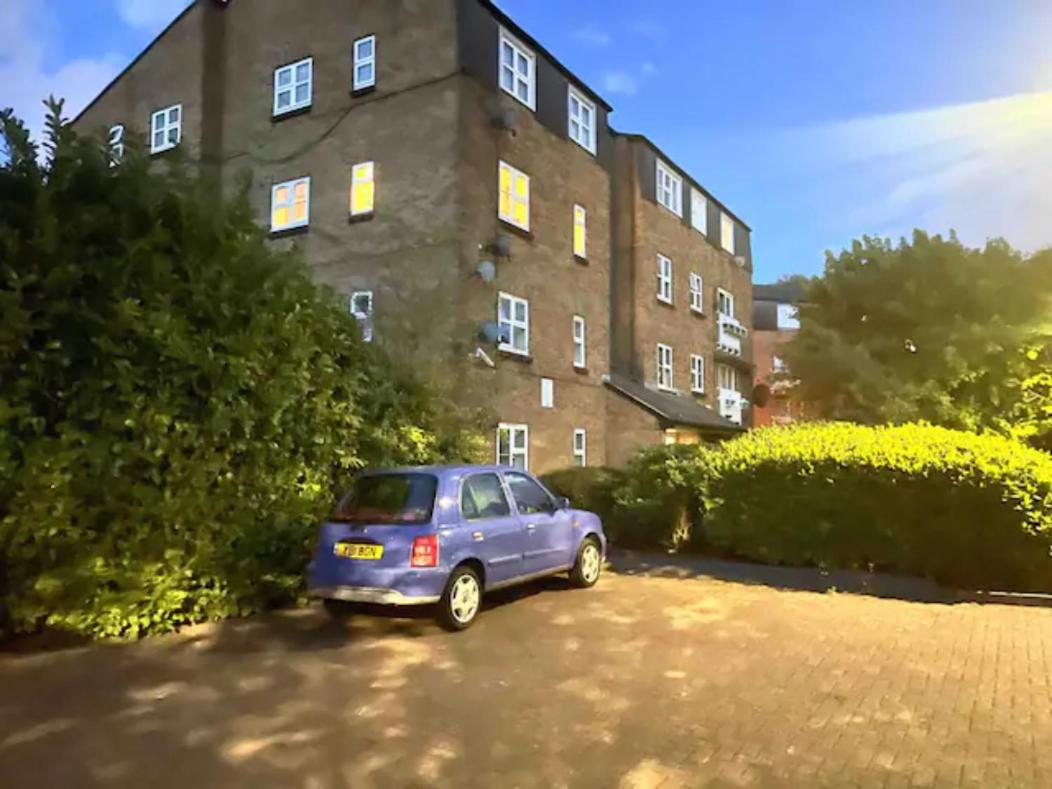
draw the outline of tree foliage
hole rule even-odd
[[[800,381],[799,395],[819,416],[865,423],[923,421],[970,430],[994,429],[1038,438],[1038,416],[1044,408],[1047,429],[1047,380],[1043,393],[1040,380],[1050,372],[1046,342],[1052,306],[1052,250],[1026,257],[998,239],[979,249],[967,248],[952,235],[946,239],[916,231],[910,243],[865,237],[838,255],[828,254],[824,275],[810,284],[801,310],[802,328],[784,351],[794,378]],[[1032,422],[1028,430],[1017,430],[1020,420]]]
[[[333,489],[361,466],[470,458],[477,447],[475,435],[452,408],[377,348],[362,342],[357,324],[334,294],[314,284],[297,254],[272,250],[242,195],[229,203],[219,198],[213,183],[173,158],[159,167],[134,145],[116,167],[102,141],[79,137],[60,121],[61,104],[52,104],[45,165],[10,111],[0,116],[0,129],[8,154],[0,178],[0,594],[15,628],[29,629],[43,622],[96,636],[135,636],[242,612],[297,594],[314,525],[331,500]]]

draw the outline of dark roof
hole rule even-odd
[[[754,301],[767,301],[788,304],[796,304],[802,300],[804,292],[803,287],[800,283],[793,281],[770,284],[760,284],[754,285],[753,290]]]
[[[701,405],[691,398],[675,394],[657,391],[642,384],[617,374],[610,374],[606,380],[607,386],[651,412],[668,424],[696,427],[706,431],[729,433],[734,432],[741,432],[745,429],[724,418],[712,410]]]
[[[550,61],[562,74],[575,83],[587,94],[608,112],[612,113],[613,109],[605,99],[561,62],[547,49],[490,0],[476,0],[486,9],[506,28],[517,38]]]
[[[708,200],[714,203],[724,212],[733,218],[748,231],[752,232],[752,228],[733,211],[717,198],[706,188],[690,175],[685,169],[680,166],[655,143],[650,138],[643,134],[621,132],[611,129],[611,133],[616,136],[643,143],[649,147],[664,161],[679,171],[692,186],[704,193]]]

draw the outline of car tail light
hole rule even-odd
[[[439,544],[437,535],[429,535],[415,538],[412,545],[411,567],[437,567],[439,555]]]

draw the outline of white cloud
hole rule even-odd
[[[629,27],[630,31],[642,37],[655,41],[659,41],[665,39],[668,34],[666,27],[660,22],[655,19],[649,18],[639,18],[630,23]]]
[[[119,15],[129,26],[158,32],[175,18],[193,0],[117,0],[116,4]]]
[[[611,94],[634,95],[638,92],[640,85],[638,79],[626,71],[620,70],[607,72],[603,75],[602,82],[603,90]]]
[[[789,137],[802,162],[811,163],[818,174],[837,169],[854,181],[856,189],[840,208],[849,222],[863,231],[878,228],[895,235],[908,234],[914,226],[941,232],[954,227],[964,242],[979,245],[988,238],[1002,236],[1015,246],[1031,250],[1052,244],[1052,191],[1047,187],[1052,173],[1052,93],[1034,93],[908,112],[861,118],[793,132]]]
[[[593,25],[587,25],[574,31],[572,35],[573,39],[588,46],[601,47],[609,46],[612,42],[612,36],[607,32]]]
[[[651,61],[647,61],[642,64],[641,70],[644,75],[649,77],[652,76],[656,76],[659,72],[657,66]]]
[[[32,0],[6,0],[0,8],[0,84],[5,86],[0,105],[13,108],[38,141],[43,128],[45,112],[41,102],[50,94],[66,99],[65,115],[72,118],[117,74],[126,59],[114,52],[98,58],[77,58],[51,70],[45,66],[44,54],[52,39],[53,19]]]

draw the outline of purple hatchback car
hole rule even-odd
[[[599,577],[607,544],[601,522],[596,514],[571,509],[569,501],[552,495],[534,476],[520,470],[491,466],[398,468],[359,475],[331,518],[321,526],[317,548],[308,569],[310,594],[323,600],[330,611],[338,614],[346,603],[374,603],[392,605],[438,604],[438,621],[451,630],[464,630],[476,619],[484,592],[567,571],[577,587],[593,587]]]

